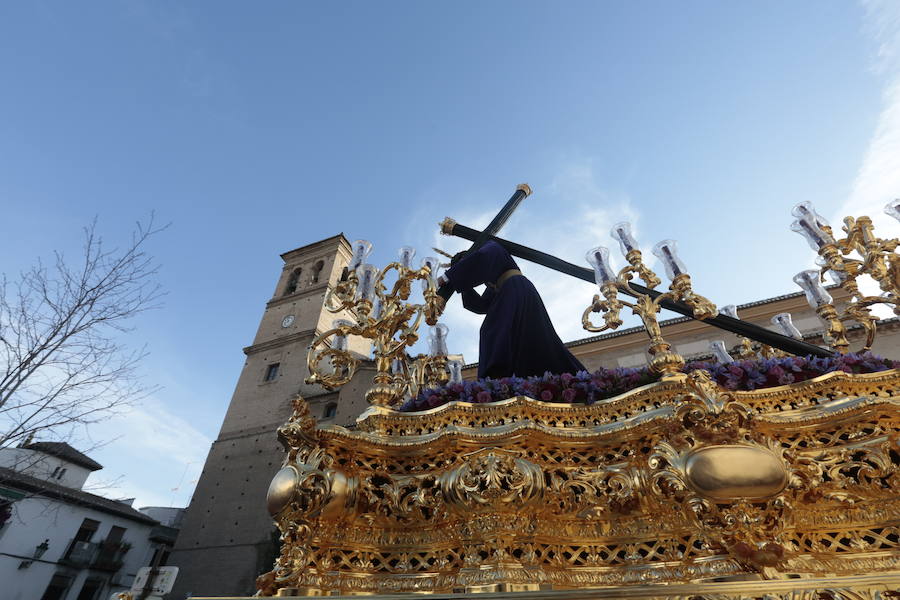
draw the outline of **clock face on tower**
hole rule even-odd
[[[295,319],[295,315],[288,315],[283,318],[283,319],[281,323],[282,327],[286,328],[292,325]]]

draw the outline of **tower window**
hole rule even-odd
[[[320,260],[314,264],[310,282],[313,283],[319,283],[320,274],[324,266],[324,261]]]
[[[280,363],[273,363],[268,365],[265,376],[264,381],[269,382],[275,380],[277,376],[279,371]]]
[[[335,416],[337,408],[337,404],[333,402],[326,405],[324,413],[323,418],[332,418]]]
[[[302,270],[301,268],[295,268],[292,272],[289,278],[284,291],[282,295],[289,295],[295,293],[301,276]]]
[[[348,280],[349,276],[349,274],[348,267],[344,266],[342,270],[340,278],[340,282],[341,280],[343,282]]]

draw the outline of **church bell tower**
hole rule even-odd
[[[255,577],[270,567],[275,555],[275,530],[264,503],[268,483],[281,464],[284,452],[276,438],[276,429],[286,421],[291,411],[290,399],[297,393],[304,394],[318,420],[340,424],[351,422],[359,414],[359,407],[340,402],[338,394],[305,384],[307,348],[317,334],[331,328],[333,320],[347,316],[324,309],[325,293],[345,275],[352,248],[343,233],[281,254],[284,263],[273,293],[266,306],[253,343],[243,349],[246,359],[216,441],[212,445],[185,518],[170,562],[181,568],[171,597],[179,598],[190,592],[211,595],[253,594]],[[365,339],[350,339],[350,349],[367,358],[370,348]]]

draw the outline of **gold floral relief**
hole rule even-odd
[[[680,381],[664,381],[591,406],[549,404],[522,397],[479,406],[460,402],[419,413],[399,413],[383,406],[366,414],[355,429],[315,426],[299,398],[292,417],[278,432],[288,452],[269,507],[282,534],[282,551],[273,571],[259,580],[264,594],[374,594],[560,590],[665,584],[689,590],[683,597],[714,597],[703,592],[721,588],[723,598],[760,598],[722,581],[752,579],[775,598],[823,598],[834,589],[834,598],[891,596],[878,581],[900,581],[900,498],[897,475],[900,426],[900,373],[891,371],[866,375],[832,374],[798,384],[748,392],[727,392],[700,371]],[[822,580],[832,587],[802,587],[801,583]],[[869,583],[852,583],[864,572]]]

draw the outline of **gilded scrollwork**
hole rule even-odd
[[[523,398],[482,405],[457,404],[421,413],[398,413],[384,407],[372,412],[353,430],[333,426],[316,427],[301,398],[295,399],[293,417],[278,433],[288,450],[277,488],[283,491],[274,507],[284,545],[274,571],[259,581],[266,594],[289,588],[305,592],[375,593],[477,591],[655,584],[709,586],[710,579],[756,577],[780,585],[791,572],[807,578],[837,573],[842,579],[863,571],[891,575],[900,561],[900,500],[897,496],[897,444],[900,427],[900,372],[856,376],[840,373],[782,388],[744,392],[724,391],[701,371],[677,381],[663,382],[593,406],[550,405]]]
[[[539,503],[543,496],[545,487],[543,472],[537,465],[514,454],[498,448],[486,448],[465,456],[463,462],[457,467],[442,474],[439,483],[443,497],[448,506],[463,514],[486,511],[520,511],[532,505]]]

